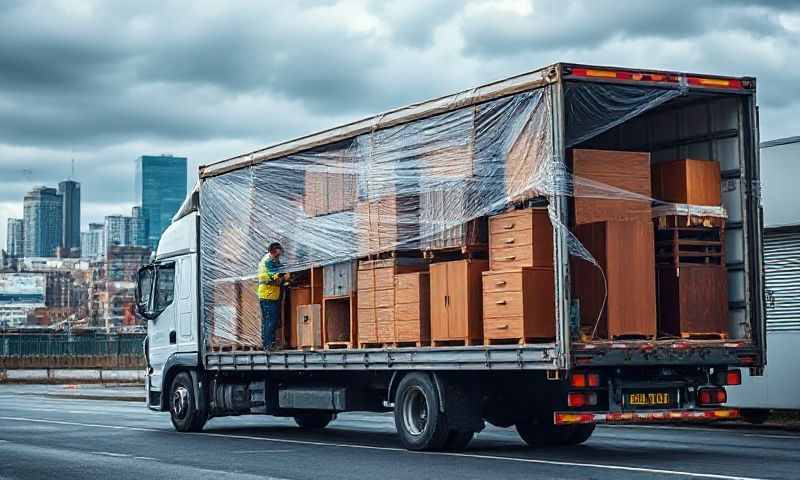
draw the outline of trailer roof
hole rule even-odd
[[[754,88],[756,80],[751,77],[729,77],[657,70],[649,70],[564,63],[556,63],[543,68],[465,90],[449,95],[391,110],[340,126],[335,127],[283,142],[261,149],[206,165],[200,166],[199,177],[205,178],[219,175],[255,164],[351,138],[364,133],[408,122],[540,87],[557,82],[563,77],[568,79],[614,82],[630,82],[652,84],[676,88],[680,86],[691,88],[714,89],[720,86],[718,82],[734,81],[738,85],[748,85],[747,89]]]

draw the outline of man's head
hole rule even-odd
[[[281,254],[283,253],[283,249],[280,243],[276,242],[274,242],[269,245],[268,250],[269,255],[275,260],[279,259]]]

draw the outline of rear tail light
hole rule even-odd
[[[570,378],[570,385],[575,388],[583,388],[590,387],[595,388],[600,386],[600,375],[597,373],[586,373],[581,372],[577,373],[573,373]]]
[[[598,398],[596,393],[592,392],[569,392],[567,398],[567,404],[569,407],[578,408],[589,406],[593,406],[597,405]]]
[[[732,370],[728,370],[726,373],[726,385],[740,385],[742,381],[741,375],[741,371],[737,369]]]
[[[723,404],[727,402],[727,396],[726,391],[722,388],[703,388],[698,391],[697,398],[697,402],[699,406]]]

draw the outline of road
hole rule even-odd
[[[527,479],[718,479],[800,479],[800,434],[758,429],[720,429],[704,427],[601,426],[584,446],[554,449],[530,449],[524,446],[512,429],[488,428],[479,434],[465,453],[416,453],[403,450],[395,436],[392,416],[376,414],[343,414],[323,432],[301,432],[290,420],[256,416],[212,419],[201,434],[180,434],[173,431],[167,414],[149,412],[138,402],[45,397],[41,388],[5,385],[0,386],[0,478],[30,479],[75,478],[120,480],[150,478],[191,479],[205,478],[338,479]]]

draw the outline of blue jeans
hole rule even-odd
[[[260,302],[262,317],[262,337],[263,345],[265,349],[269,348],[275,341],[275,332],[280,320],[280,301],[262,299]]]

